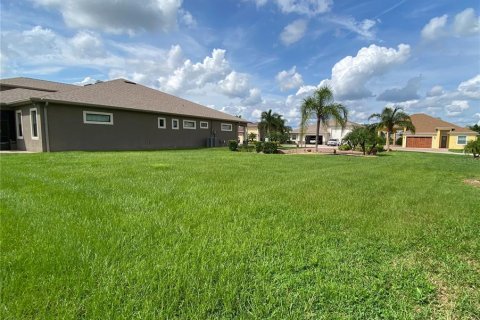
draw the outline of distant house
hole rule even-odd
[[[79,86],[27,78],[0,79],[1,141],[2,149],[9,149],[33,151],[100,150],[149,150],[167,148],[186,148],[225,145],[226,141],[237,138],[238,126],[246,126],[246,121],[222,112],[158,91],[124,79],[120,79],[83,86]]]
[[[425,114],[414,114],[410,116],[413,124],[415,127],[415,133],[407,131],[403,134],[402,143],[402,147],[415,148],[432,148],[437,149],[441,148],[450,149],[463,149],[469,140],[475,140],[479,134],[477,132],[473,131]]]
[[[242,127],[239,127],[238,135],[238,139],[240,143],[243,143],[245,139],[249,140],[250,139],[249,135],[251,134],[255,135],[254,140],[257,141],[261,141],[263,138],[262,132],[259,128],[259,123],[257,122],[248,122],[246,126]]]
[[[333,120],[327,122],[326,126],[322,125],[320,127],[318,139],[318,144],[325,144],[330,139],[338,139],[340,142],[345,136],[347,134],[353,130],[354,126],[359,126],[359,124],[352,122],[347,122],[344,128],[339,124]],[[297,128],[292,130],[290,134],[290,139],[295,142],[301,144],[305,143],[310,144],[314,144],[316,135],[316,124],[309,124],[304,130],[302,135],[301,128]]]

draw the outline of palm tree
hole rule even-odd
[[[277,128],[283,120],[279,114],[275,113],[273,113],[271,109],[270,110],[262,112],[261,115],[261,119],[260,126],[264,129],[266,130],[267,136],[268,137],[270,137],[271,131],[277,129]]]
[[[315,147],[318,152],[318,140],[320,125],[327,125],[328,120],[333,119],[344,128],[346,124],[348,111],[346,107],[341,104],[334,102],[332,90],[327,86],[322,86],[314,92],[312,96],[305,98],[301,107],[301,136],[303,136],[303,131],[307,123],[312,117],[316,117],[316,142]]]
[[[387,107],[383,109],[381,114],[375,113],[370,116],[369,119],[375,118],[380,121],[376,124],[378,130],[386,130],[386,147],[387,151],[390,151],[390,133],[392,133],[396,127],[404,128],[411,131],[411,132],[415,133],[415,128],[413,124],[409,115],[404,112],[402,107],[395,106],[394,109]]]

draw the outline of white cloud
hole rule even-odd
[[[330,11],[333,4],[333,0],[269,0],[273,3],[280,9],[282,13],[288,14],[293,13],[310,16],[313,16]],[[255,3],[257,7],[261,7],[267,4],[268,0],[249,0]]]
[[[257,88],[253,88],[249,90],[249,93],[247,97],[242,100],[242,104],[244,105],[251,106],[255,106],[261,104],[263,101],[262,97],[261,90]]]
[[[472,99],[480,99],[480,74],[479,74],[473,78],[470,79],[460,83],[458,87],[458,91],[465,97]]]
[[[434,85],[427,93],[427,97],[432,97],[439,96],[443,94],[444,94],[444,90],[442,86],[438,85]]]
[[[258,109],[254,109],[251,113],[251,117],[255,119],[255,120],[259,120],[261,116],[262,110]]]
[[[197,26],[197,23],[195,19],[190,12],[182,9],[180,9],[179,12],[181,22],[186,26],[190,28],[193,28]]]
[[[451,104],[445,107],[445,110],[447,114],[447,116],[456,116],[460,114],[465,110],[466,110],[470,107],[468,101],[464,100],[455,100],[451,102]]]
[[[59,72],[64,67],[82,67],[97,70],[94,74],[84,75],[89,77],[76,80],[79,85],[91,82],[99,74],[106,74],[110,78],[125,78],[175,94],[184,96],[209,97],[200,101],[215,99],[215,104],[228,98],[238,98],[240,103],[252,106],[262,103],[261,90],[250,85],[248,75],[232,69],[226,57],[226,51],[222,49],[215,49],[201,61],[195,63],[183,57],[182,48],[178,45],[172,45],[168,51],[152,46],[134,43],[124,44],[112,41],[105,42],[97,33],[81,31],[69,38],[56,33],[51,30],[38,26],[29,30],[1,32],[1,42],[10,44],[0,47],[0,51],[3,75],[6,69],[12,75]],[[16,68],[18,64],[22,69]]]
[[[231,70],[229,63],[225,58],[225,50],[221,49],[213,49],[211,56],[206,56],[203,62],[193,63],[188,59],[179,67],[167,76],[163,76],[158,78],[160,85],[160,89],[173,93],[181,91],[185,91],[194,88],[201,88],[210,82],[216,82],[222,80]]]
[[[455,35],[459,36],[476,34],[480,32],[480,20],[478,16],[476,16],[474,8],[468,8],[463,11],[455,16],[454,21],[453,29]]]
[[[288,46],[300,40],[304,35],[306,31],[307,25],[307,21],[302,19],[298,19],[291,23],[285,27],[280,35],[280,38],[283,44]]]
[[[106,52],[103,43],[99,36],[95,35],[95,34],[83,31],[80,31],[69,41],[72,49],[76,55],[82,58],[89,58],[106,57]]]
[[[283,13],[294,13],[307,15],[312,16],[330,11],[333,4],[333,0],[275,0],[276,3]]]
[[[265,5],[268,1],[269,0],[250,0],[254,2],[255,2],[257,7],[260,7]]]
[[[440,37],[445,35],[446,33],[446,27],[448,16],[444,15],[440,17],[435,17],[430,20],[424,27],[421,32],[422,37],[427,40],[433,40]]]
[[[170,49],[168,53],[167,60],[167,66],[171,69],[175,69],[181,66],[183,62],[183,55],[181,47],[178,45],[173,45]]]
[[[468,8],[463,11],[455,15],[453,23],[448,24],[448,16],[446,15],[432,18],[422,30],[421,35],[426,40],[436,40],[444,37],[451,36],[462,37],[480,34],[480,17],[476,15],[474,8]]]
[[[354,121],[363,123],[364,122],[368,119],[369,116],[370,115],[363,111],[361,111],[351,110],[349,113],[349,120],[353,120]]]
[[[407,83],[404,87],[400,88],[396,88],[388,89],[381,93],[377,98],[378,101],[399,102],[412,100],[419,99],[418,90],[419,90],[422,78],[421,76],[409,79]]]
[[[82,81],[78,82],[74,82],[75,85],[83,86],[88,84],[92,84],[96,83],[97,80],[88,76],[89,77],[85,77]]]
[[[455,117],[461,115],[465,117],[466,115],[466,111],[471,109],[471,103],[475,103],[475,101],[478,97],[478,87],[479,75],[473,78],[460,83],[456,90],[448,91],[444,90],[441,86],[434,86],[427,94],[425,98],[409,101],[396,103],[408,111],[423,112],[427,112],[428,114],[437,115],[445,114],[450,117]],[[456,118],[457,122],[469,123],[459,118]],[[476,91],[469,91],[476,87]],[[474,108],[479,108],[474,105]]]
[[[123,33],[133,34],[140,31],[149,30],[149,31],[156,30],[168,31],[175,27],[177,23],[177,16],[183,0],[168,0],[164,1],[154,0],[145,0],[141,2],[125,0],[104,0],[100,1],[94,0],[33,0],[36,4],[56,9],[60,11],[67,26],[74,28],[80,28],[93,29],[116,34]]]
[[[480,113],[475,113],[474,116],[475,117],[479,119],[477,123],[477,125],[480,125]]]
[[[384,74],[392,68],[405,62],[410,57],[410,46],[405,44],[400,44],[397,50],[393,48],[380,47],[375,45],[371,45],[360,49],[355,57],[348,56],[336,63],[332,69],[331,79],[322,80],[320,86],[326,84],[331,86],[334,91],[336,98],[342,100],[352,100],[366,98],[372,96],[372,92],[365,87],[366,83],[373,78]]]
[[[303,85],[305,86],[301,86],[296,93],[296,96],[306,96],[312,94],[317,88],[317,86],[307,85]]]
[[[290,70],[286,71],[287,70],[284,70],[278,73],[276,77],[276,80],[280,87],[281,91],[287,91],[293,89],[299,88],[303,83],[303,80],[301,75],[297,72],[296,71],[296,66],[293,66]]]
[[[357,21],[352,17],[333,16],[335,17],[329,18],[330,22],[340,26],[345,29],[351,32],[358,34],[362,38],[369,40],[375,39],[375,35],[374,26],[376,25],[376,21],[369,19],[365,19],[361,22]]]
[[[249,93],[249,89],[248,76],[243,73],[239,73],[232,71],[224,79],[219,81],[219,86],[222,92],[226,95],[230,97],[238,97],[245,98]]]

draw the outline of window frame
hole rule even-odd
[[[182,122],[182,127],[183,129],[192,130],[196,130],[197,128],[197,121],[193,120],[184,119]],[[185,124],[187,122],[191,122],[195,125],[192,127],[186,127]]]
[[[179,119],[173,118],[172,121],[172,129],[175,130],[179,130],[180,128],[180,124]],[[178,124],[175,127],[174,123]]]
[[[467,136],[465,135],[461,135],[457,136],[457,144],[460,145],[466,145],[467,143]],[[460,143],[460,137],[464,137],[465,138],[465,142],[464,143]]]
[[[166,122],[166,118],[164,117],[158,117],[157,122],[159,130],[160,129],[166,129],[167,127]],[[160,125],[160,121],[163,120],[163,126]]]
[[[16,110],[15,112],[15,116],[16,134],[16,138],[19,139],[24,139],[23,133],[24,129],[23,122],[23,117],[22,110]],[[21,133],[19,129],[19,124],[20,124],[21,129]],[[18,118],[18,115],[20,115],[20,118]]]
[[[209,125],[208,121],[200,121],[200,129],[209,129]],[[206,127],[203,127],[202,124],[206,124]]]
[[[83,113],[83,123],[86,124],[91,124],[108,125],[112,125],[114,124],[113,119],[113,113],[101,112],[96,111],[92,111],[84,110]],[[107,115],[110,117],[110,121],[108,122],[103,122],[93,121],[87,120],[87,114],[94,114],[103,115]]]
[[[30,120],[31,138],[33,140],[38,140],[39,138],[39,128],[38,109],[36,108],[30,108],[29,113],[30,111]],[[35,112],[35,122],[33,121],[32,112]],[[34,130],[34,122],[36,127],[35,129],[37,130]],[[36,131],[36,135],[34,135],[34,131]]]
[[[221,131],[228,132],[232,132],[233,130],[233,124],[229,123],[221,123]],[[225,130],[223,127],[225,125],[230,126],[230,129],[229,130]]]

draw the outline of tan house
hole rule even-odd
[[[352,122],[347,121],[346,127],[342,128],[338,123],[333,120],[329,120],[326,125],[321,125],[319,130],[319,134],[318,138],[319,144],[325,144],[330,139],[338,139],[340,142],[345,136],[345,135],[352,131],[355,126],[359,126],[359,124]],[[290,134],[290,139],[296,143],[315,144],[316,128],[316,123],[307,126],[304,130],[302,135],[300,128],[293,129]]]
[[[449,149],[463,149],[468,142],[468,141],[475,140],[479,134],[476,132],[425,114],[414,114],[410,116],[413,124],[415,127],[415,133],[408,131],[405,132],[402,139],[402,147],[415,148],[431,148],[438,149],[442,148]]]
[[[261,133],[259,129],[259,123],[257,122],[250,122],[245,126],[239,126],[238,129],[238,139],[240,143],[243,143],[245,139],[249,139],[249,134],[254,134],[255,136],[254,140],[256,141],[260,141],[262,137],[261,138]]]
[[[228,140],[236,139],[238,127],[247,124],[245,120],[124,79],[120,79],[83,86],[77,86],[29,78],[0,79],[1,149],[32,151],[105,150],[153,150],[167,148],[194,148],[210,146],[224,146]]]

